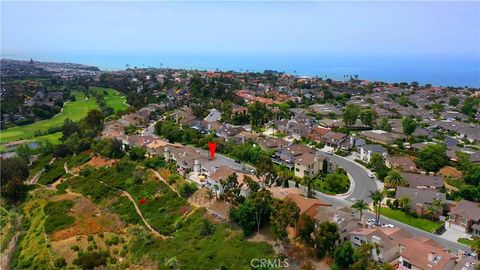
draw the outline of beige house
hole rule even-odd
[[[413,236],[410,233],[400,228],[389,228],[377,227],[375,228],[360,228],[351,232],[350,233],[350,240],[354,246],[359,246],[365,242],[374,244],[376,251],[372,252],[371,258],[376,261],[384,263],[387,263],[392,261],[399,257],[400,253],[400,248],[399,243],[402,239],[406,238],[410,238]]]
[[[310,153],[304,153],[296,158],[295,161],[294,172],[296,177],[300,177],[302,178],[306,176],[313,177],[314,177],[321,173],[321,172],[323,168],[323,164],[325,159],[323,158]]]

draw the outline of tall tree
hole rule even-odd
[[[351,207],[360,213],[360,221],[362,220],[363,214],[363,210],[368,210],[369,208],[367,203],[363,200],[357,200]]]
[[[305,214],[301,214],[299,219],[298,232],[298,237],[302,243],[303,242],[306,246],[310,246],[313,245],[314,241],[313,240],[312,235],[315,230],[315,222],[311,216]]]
[[[262,190],[250,194],[247,200],[252,206],[254,210],[254,215],[257,227],[257,232],[259,232],[262,224],[264,220],[268,219],[271,207],[272,196],[270,191],[266,190],[267,189],[262,189]]]
[[[383,192],[377,190],[377,191],[372,192],[371,190],[370,194],[370,198],[374,201],[373,202],[375,213],[375,222],[377,225],[379,224],[381,208],[381,203],[384,197]]]
[[[25,193],[25,188],[24,181],[28,178],[29,174],[28,166],[26,162],[22,158],[14,157],[12,158],[4,159],[0,159],[0,166],[1,168],[0,173],[1,177],[0,186],[0,193],[5,200],[9,202],[15,203],[21,200]]]
[[[418,155],[418,163],[421,167],[430,172],[437,172],[441,168],[447,163],[446,148],[444,145],[433,144],[429,144],[420,151]]]
[[[347,241],[343,243],[343,244],[336,248],[333,254],[334,262],[335,260],[335,265],[341,269],[348,269],[350,265],[351,265],[355,262],[354,253],[355,251],[351,243],[352,242]]]
[[[287,231],[287,226],[296,227],[299,217],[300,210],[296,204],[288,199],[283,201],[279,200],[274,200],[272,206],[272,210],[270,216],[270,228],[274,237],[277,239],[284,239],[288,236]]]
[[[353,126],[356,122],[358,118],[360,109],[359,108],[359,107],[353,104],[348,104],[345,108],[343,112],[343,119],[345,123],[346,126],[349,127]]]
[[[408,116],[402,120],[402,126],[404,134],[408,136],[412,134],[415,130],[417,126],[417,122],[412,117]]]
[[[340,239],[340,235],[338,227],[335,223],[330,222],[322,222],[317,228],[314,233],[315,251],[316,256],[320,259],[326,257],[324,256],[329,255],[332,253],[336,246],[337,241]]]
[[[363,124],[369,127],[371,127],[374,119],[375,117],[375,112],[371,109],[365,109],[360,112],[360,119]]]
[[[238,181],[238,177],[236,173],[234,173],[225,178],[220,181],[222,186],[224,190],[224,195],[223,193],[224,199],[233,204],[236,204],[240,195],[241,188]]]

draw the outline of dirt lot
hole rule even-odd
[[[64,200],[66,199],[74,201],[74,205],[72,209],[72,215],[76,218],[75,224],[71,227],[55,232],[50,238],[55,241],[64,240],[79,235],[92,235],[101,232],[114,232],[122,228],[123,225],[118,216],[102,211],[99,207],[86,198],[76,193],[69,192],[52,198],[52,200]]]

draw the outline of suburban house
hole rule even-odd
[[[249,140],[255,140],[259,135],[256,133],[246,131],[242,131],[233,137],[234,141],[238,144],[242,144],[248,141]]]
[[[443,207],[446,203],[446,194],[431,190],[427,189],[423,190],[421,189],[402,187],[397,187],[395,198],[399,199],[403,197],[407,197],[410,198],[410,207],[411,211],[415,211],[418,215],[422,215],[426,214],[428,206],[432,204],[435,199],[439,199]],[[438,214],[437,212],[437,216],[441,214],[442,210],[441,208]]]
[[[286,165],[288,167],[292,168],[294,165],[296,158],[302,155],[307,153],[314,154],[315,150],[305,145],[301,144],[294,144],[280,149],[276,151],[272,158],[273,162]]]
[[[243,131],[245,131],[245,129],[241,127],[233,126],[226,124],[221,126],[217,129],[216,134],[217,136],[225,139],[226,140],[232,139],[235,136],[239,134]]]
[[[322,141],[323,139],[323,137],[326,133],[330,132],[330,129],[318,127],[313,127],[310,131],[310,132],[308,136],[311,140],[318,141]]]
[[[414,173],[418,171],[418,170],[415,163],[414,162],[410,157],[406,156],[387,156],[385,160],[385,165],[389,168],[398,168],[402,170],[404,172],[409,172]]]
[[[333,166],[325,158],[309,153],[305,153],[295,158],[294,171],[296,177],[302,178],[306,176],[315,177],[323,171],[324,167],[326,171],[329,172],[333,170]]]
[[[113,138],[120,139],[124,139],[126,138],[125,129],[125,125],[120,122],[121,121],[117,121],[113,120],[115,121],[110,121],[105,123],[101,134],[101,138],[106,139],[115,139]]]
[[[373,142],[382,144],[387,145],[393,144],[395,142],[395,138],[392,133],[387,132],[382,130],[371,130],[369,131],[363,131],[359,133],[359,135]]]
[[[257,137],[257,142],[262,148],[263,149],[268,151],[271,150],[278,150],[279,148],[283,148],[287,147],[290,143],[284,139],[271,137],[259,137],[258,139]]]
[[[400,239],[400,256],[397,262],[399,270],[408,270],[412,269],[417,270],[452,270],[455,266],[457,257],[445,251],[439,246],[428,241],[423,241],[416,239],[408,238]]]
[[[360,151],[360,159],[365,162],[370,162],[371,157],[373,153],[377,153],[381,154],[384,158],[388,155],[387,151],[383,146],[375,144],[368,144],[359,147]]]
[[[290,200],[298,206],[300,210],[300,215],[305,214],[309,216],[314,220],[317,214],[317,209],[320,207],[328,207],[332,205],[317,199],[309,198],[302,196],[304,195],[293,193],[288,193],[285,197],[286,200]],[[287,229],[288,234],[290,238],[295,238],[298,234],[298,226],[292,227],[289,226]]]
[[[376,261],[383,263],[387,263],[392,261],[399,257],[400,251],[399,241],[405,238],[411,238],[412,236],[410,233],[400,228],[393,228],[376,227],[372,228],[359,228],[349,233],[350,237],[350,240],[354,246],[359,246],[363,243],[370,243],[374,244],[377,250],[371,253],[371,258]]]
[[[425,189],[430,189],[436,191],[438,191],[444,185],[443,176],[425,175],[421,174],[407,173],[402,173],[403,176],[405,180],[410,188]]]
[[[350,238],[349,234],[350,232],[362,227],[361,222],[355,215],[351,208],[345,207],[339,209],[335,209],[328,207],[317,207],[317,214],[315,218],[317,224],[328,221],[337,224],[339,230],[340,236],[339,243],[343,243]]]
[[[348,137],[346,134],[330,131],[323,135],[322,141],[328,146],[338,148],[336,147],[340,147],[343,144],[347,144],[348,142]]]
[[[461,200],[456,206],[451,209],[448,215],[449,217],[445,224],[445,229],[453,229],[465,233],[469,233],[475,236],[480,237],[480,208],[478,203],[473,202],[466,200]]]

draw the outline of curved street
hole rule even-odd
[[[354,190],[346,198],[347,201],[354,202],[359,199],[362,199],[368,203],[372,202],[369,196],[371,192],[378,190],[376,180],[369,177],[367,171],[358,164],[353,161],[343,157],[337,155],[331,154],[321,151],[316,151],[319,155],[329,159],[334,163],[340,166],[348,172],[351,176],[355,186]]]

